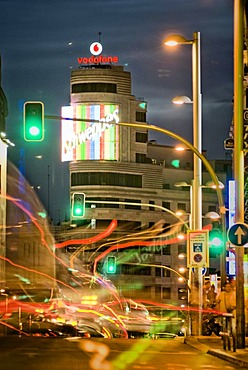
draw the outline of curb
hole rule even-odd
[[[208,345],[199,342],[197,338],[195,337],[187,337],[184,339],[184,343],[204,353],[206,353],[224,360],[229,362],[235,365],[241,366],[248,369],[248,362],[237,358],[233,356],[229,353],[224,353],[220,350],[216,349],[217,350],[210,349]]]
[[[248,362],[246,361],[240,360],[236,358],[230,354],[226,355],[228,354],[222,353],[223,352],[217,350],[213,350],[209,349],[207,353],[214,356],[232,363],[236,365],[241,366],[247,368],[248,368]]]

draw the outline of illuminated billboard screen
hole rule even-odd
[[[119,121],[119,106],[114,104],[79,104],[81,105],[66,106],[62,108],[61,116],[68,119],[62,120],[61,141],[61,161],[90,160],[118,160],[119,156],[119,128],[117,124]],[[94,120],[98,122],[84,122],[83,119],[88,120]]]

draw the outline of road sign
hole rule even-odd
[[[248,225],[244,223],[235,223],[235,224],[231,226],[228,230],[227,235],[227,237],[231,244],[232,244],[235,246],[244,246],[247,242],[248,244]]]
[[[209,258],[208,245],[209,231],[207,230],[195,230],[197,231],[188,230],[187,235],[187,267],[189,268],[193,267],[200,268],[205,268],[209,266]]]

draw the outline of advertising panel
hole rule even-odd
[[[61,137],[61,158],[62,162],[66,161],[87,160],[119,160],[119,129],[118,125],[119,119],[119,106],[115,104],[80,104],[78,105],[68,106],[62,107],[61,116],[66,119],[62,120]],[[98,122],[89,122],[89,120],[96,121]]]

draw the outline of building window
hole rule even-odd
[[[147,143],[148,139],[148,134],[146,133],[140,132],[136,132],[136,142],[145,143]]]
[[[163,201],[162,203],[162,207],[170,210],[170,202]]]
[[[153,250],[154,248],[154,254],[159,255],[161,255],[162,250],[162,246],[161,245],[158,245],[154,246]]]
[[[161,277],[161,270],[163,270],[159,267],[155,267],[155,276],[157,277]]]
[[[163,268],[163,277],[170,277],[171,275],[171,271],[167,268],[170,268],[170,266],[165,266],[165,268]]]
[[[142,187],[142,175],[130,174],[123,173],[105,172],[79,172],[71,174],[71,186],[78,186],[97,185],[116,186],[135,187],[139,188]]]
[[[87,203],[85,204],[85,208],[118,208],[121,206],[117,203],[113,203],[115,202],[119,202],[119,198],[95,198],[87,197]],[[97,201],[100,201],[104,203],[97,203]],[[105,203],[105,201],[108,202],[110,203]]]
[[[186,252],[186,245],[184,245],[180,244],[179,246],[178,244],[178,254],[183,254],[181,253],[185,254]]]
[[[155,294],[156,298],[160,300],[161,298],[161,286],[155,286]]]
[[[117,93],[117,85],[112,83],[79,83],[75,84],[72,84],[71,92],[74,93],[81,93],[98,92],[113,93]]]
[[[168,287],[169,288],[163,287],[162,288],[162,298],[165,299],[170,299],[171,293],[171,289]]]
[[[136,163],[146,163],[146,154],[142,153],[136,153]]]
[[[185,211],[186,213],[186,203],[178,203],[178,210]]]
[[[149,204],[154,205],[155,205],[155,201],[150,200],[149,203]],[[149,211],[154,211],[155,209],[155,207],[149,207]]]
[[[164,245],[163,248],[163,255],[170,255],[171,253],[171,246],[169,245]]]
[[[124,205],[125,209],[133,209],[140,210],[141,208],[141,206],[128,204],[126,204]],[[129,199],[125,199],[124,202],[131,203],[141,203],[141,200]]]
[[[142,111],[143,112],[139,111],[136,111],[136,121],[139,122],[146,122],[146,112]]]
[[[150,276],[151,274],[151,267],[149,266],[131,265],[126,264],[122,264],[121,266],[121,270],[122,274],[127,275],[141,275]]]
[[[208,212],[216,212],[216,206],[210,206],[212,205],[208,206]]]

